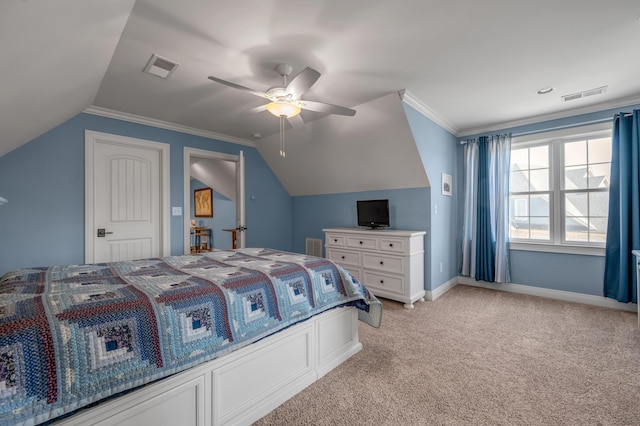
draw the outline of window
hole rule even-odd
[[[611,123],[599,125],[516,138],[512,141],[510,179],[510,238],[517,248],[518,243],[544,245],[553,252],[559,247],[604,247],[606,240],[611,152]]]

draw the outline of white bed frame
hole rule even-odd
[[[358,316],[355,307],[333,309],[234,352],[91,408],[82,410],[71,417],[55,422],[56,426],[83,425],[117,425],[121,426],[166,425],[246,425],[262,417],[305,388],[362,349],[358,336]]]

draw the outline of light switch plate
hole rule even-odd
[[[182,216],[182,207],[172,207],[172,215],[175,216]]]

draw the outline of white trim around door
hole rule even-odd
[[[85,263],[94,263],[95,253],[93,240],[95,236],[94,185],[94,154],[96,142],[157,151],[160,157],[160,175],[159,179],[160,189],[160,210],[159,214],[160,236],[160,256],[169,256],[171,252],[170,227],[170,144],[116,135],[89,130],[85,130]]]

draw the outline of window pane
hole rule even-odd
[[[582,242],[588,242],[588,222],[586,218],[578,217],[568,217],[565,221],[565,241]]]
[[[530,222],[530,229],[531,227],[530,236],[531,239],[542,240],[550,240],[550,234],[549,217],[531,217]]]
[[[602,217],[593,218],[593,216],[590,220],[590,226],[589,241],[597,243],[606,243],[607,217],[602,218]]]
[[[529,174],[527,170],[511,170],[510,176],[510,180],[509,184],[511,192],[529,192]]]
[[[589,168],[589,188],[609,188],[610,163],[605,163],[603,164],[591,164]]]
[[[510,214],[510,238],[518,238],[529,239],[529,211],[528,207],[529,199],[529,195],[510,195],[510,202],[509,210]]]
[[[589,140],[588,145],[589,163],[609,163],[612,157],[611,154],[611,138],[603,138],[601,139]]]
[[[528,200],[529,202],[528,195],[521,196],[510,196],[510,216],[514,217],[521,216],[529,216]]]
[[[588,217],[589,213],[589,199],[588,194],[583,192],[584,193],[573,193],[565,194],[565,217]]]
[[[529,194],[523,195],[510,195],[510,202],[509,211],[510,213],[510,238],[519,239],[529,239]]]
[[[510,239],[529,239],[529,224],[528,217],[515,217],[510,220]]]
[[[579,242],[602,243],[606,241],[607,220],[609,192],[584,192],[582,193],[573,193],[565,194],[565,241]]]
[[[586,141],[577,141],[579,142],[564,143],[564,150],[565,166],[583,165],[587,164],[587,146]]]
[[[587,177],[588,175],[586,166],[575,166],[573,167],[566,167],[564,172],[565,178],[564,185],[564,189],[570,190],[575,189],[587,189],[588,181]]]
[[[529,221],[530,223],[530,239],[543,240],[550,240],[550,211],[549,194],[538,194],[536,195],[531,195],[529,202],[530,217]]]
[[[536,170],[530,170],[530,191],[549,191],[549,169],[538,169]]]
[[[510,159],[512,167],[514,166],[518,166],[518,169],[529,169],[528,153],[528,149],[512,149]]]
[[[537,194],[535,195],[531,195],[530,200],[530,216],[549,217],[550,215],[549,194]]]
[[[589,194],[589,216],[593,218],[594,217],[608,217],[609,192],[593,192]]]
[[[545,145],[537,147],[530,148],[530,169],[539,168],[549,168],[549,146]]]

